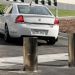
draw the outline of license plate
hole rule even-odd
[[[45,30],[32,30],[32,34],[35,35],[47,35],[47,31]]]

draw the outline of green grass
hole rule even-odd
[[[70,10],[58,9],[58,16],[75,16],[75,10]],[[52,11],[55,16],[55,9],[51,9],[53,8],[49,9]]]
[[[3,11],[5,7],[5,5],[0,4],[0,13],[3,12]]]
[[[61,9],[57,11],[59,11],[58,15],[59,13],[59,16],[75,16],[75,10],[63,10]]]

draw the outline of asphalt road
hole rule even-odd
[[[51,46],[46,44],[46,42],[42,40],[38,40],[39,41],[39,46],[37,46],[38,48],[37,52],[38,52],[38,55],[44,55],[45,54],[67,53],[68,52],[68,39],[66,39],[68,37],[66,36],[67,35],[62,33],[62,35],[61,34],[60,32],[59,39],[58,39],[58,42],[55,45]],[[23,55],[23,52],[22,51],[23,51],[23,45],[21,40],[18,41],[17,39],[13,39],[13,41],[10,42],[10,43],[7,43],[4,41],[3,37],[0,37],[0,59],[1,57],[16,57],[16,56],[22,56]],[[63,35],[63,37],[62,36]],[[65,37],[66,37],[66,38]]]
[[[31,73],[29,74],[23,71],[23,54],[22,50],[23,52],[23,47],[21,41],[22,43],[21,39],[20,41],[17,39],[13,39],[12,42],[8,43],[7,43],[4,41],[2,35],[0,38],[0,75],[47,75],[45,74],[50,75],[74,75],[75,71],[75,68],[68,68],[68,41],[67,34],[63,33],[60,33],[59,36],[58,42],[54,45],[53,46],[47,45],[45,41],[41,40],[38,40],[39,44],[37,52],[38,54],[38,67],[39,73],[33,74]]]

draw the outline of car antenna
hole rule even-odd
[[[30,5],[31,7],[32,3],[32,0],[31,0]]]

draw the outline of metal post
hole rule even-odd
[[[53,3],[55,7],[55,16],[58,17],[58,11],[57,0],[54,0],[54,3]]]
[[[69,38],[69,42],[68,40],[69,46],[69,66],[75,66],[75,33],[70,33],[68,34]]]
[[[59,7],[55,6],[56,15],[54,16],[58,17],[58,8]]]
[[[37,38],[35,37],[24,37],[23,40],[23,50],[24,64],[24,70],[27,71],[36,71],[37,69]]]

